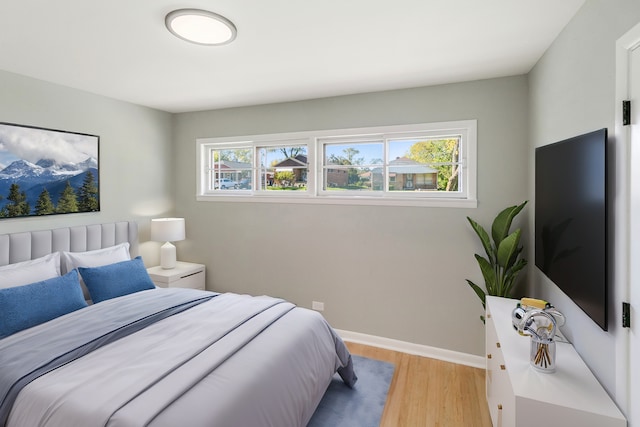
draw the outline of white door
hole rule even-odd
[[[632,309],[631,328],[629,332],[629,350],[628,367],[629,371],[628,384],[629,389],[628,401],[629,405],[628,410],[629,425],[635,427],[640,425],[640,302],[640,44],[636,44],[628,52],[628,92],[631,103],[631,123],[628,127],[627,134],[630,155],[629,162],[630,189],[629,218],[630,231],[629,240],[630,251],[629,264],[629,298]],[[640,43],[640,38],[636,41]]]

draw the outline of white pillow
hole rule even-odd
[[[81,252],[72,252],[62,251],[62,258],[66,269],[66,273],[78,267],[97,267],[115,263],[118,262],[131,260],[129,249],[129,242],[116,245],[106,248],[91,251]]]
[[[6,288],[25,285],[46,280],[60,276],[60,253],[56,252],[36,259],[7,265],[0,267],[0,288]]]
[[[127,242],[106,248],[91,251],[81,252],[72,252],[62,251],[62,259],[66,269],[66,273],[78,267],[98,267],[124,261],[130,261],[131,259],[129,250],[130,244]],[[82,279],[80,279],[85,299],[90,301],[90,295]]]

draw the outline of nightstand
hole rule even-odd
[[[163,269],[159,266],[152,267],[147,269],[149,275],[156,286],[166,288],[188,288],[205,290],[205,266],[201,264],[177,261],[174,269]]]

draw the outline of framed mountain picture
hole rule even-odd
[[[99,186],[99,136],[72,132],[6,123],[0,123],[0,219],[33,216],[87,212],[96,212],[100,210]]]

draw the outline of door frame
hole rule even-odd
[[[636,162],[635,171],[632,171],[633,157],[640,157],[640,147],[635,147],[632,151],[631,140],[631,127],[622,125],[622,101],[630,98],[630,88],[629,57],[632,50],[640,45],[640,22],[616,42],[615,140],[615,230],[614,234],[615,244],[615,256],[614,269],[615,279],[614,302],[615,306],[614,313],[621,313],[622,301],[629,302],[631,297],[631,282],[640,283],[640,269],[632,268],[631,260],[632,254],[640,254],[640,220],[633,226],[631,222],[632,218],[640,218],[640,206],[632,202],[632,190],[636,192],[640,182],[636,181],[635,186],[632,180],[640,176],[640,167]],[[640,410],[632,407],[631,402],[640,400],[637,389],[632,389],[631,372],[631,361],[638,358],[640,354],[631,355],[631,341],[634,324],[640,324],[634,317],[640,318],[640,312],[631,307],[632,317],[631,328],[620,328],[621,319],[615,318],[616,342],[616,394],[615,399],[619,407],[626,415],[630,425],[640,425]],[[640,101],[633,107],[640,110]],[[635,424],[631,423],[635,417]],[[640,85],[640,77],[637,78]]]

